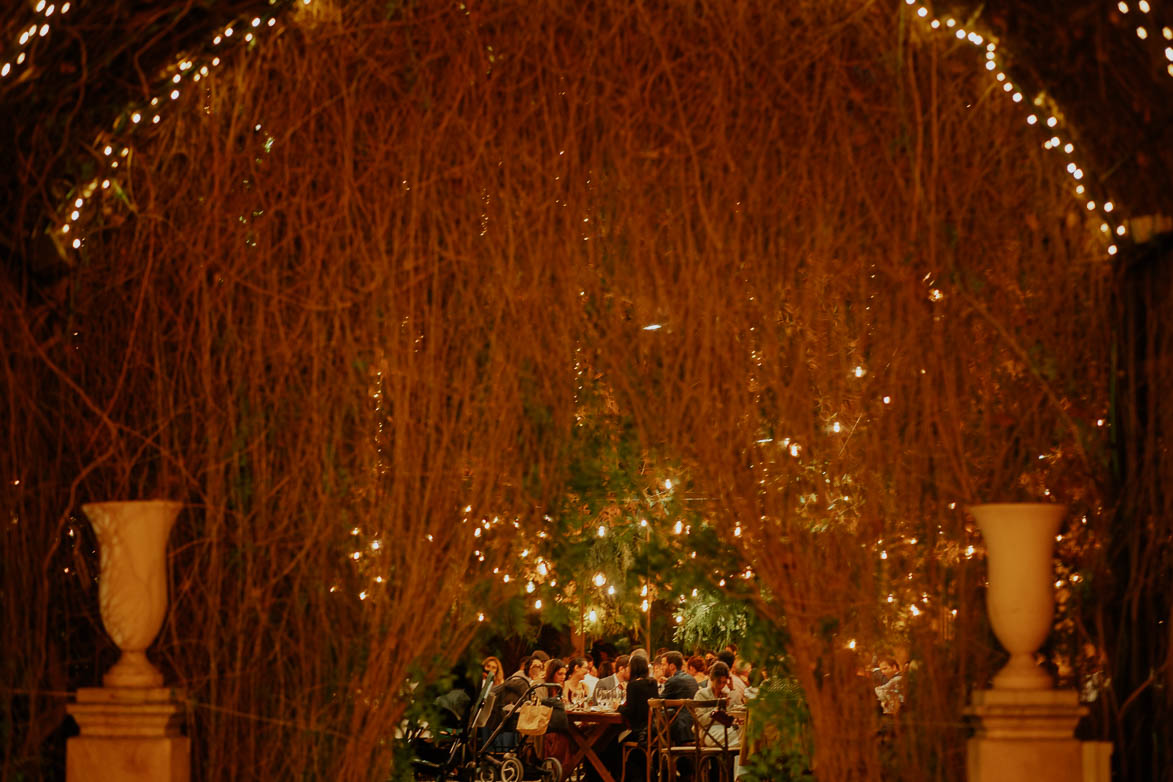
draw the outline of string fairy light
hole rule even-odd
[[[22,28],[15,42],[15,55],[0,64],[0,79],[6,79],[11,76],[15,77],[21,67],[31,63],[31,48],[34,42],[47,36],[52,28],[51,18],[56,14],[59,18],[68,13],[72,7],[71,2],[65,2],[59,6],[46,0],[39,0],[34,9],[34,21],[26,28]]]
[[[227,54],[229,46],[238,27],[250,29],[244,36],[236,36],[241,45],[249,44],[256,40],[252,30],[273,29],[283,11],[299,4],[294,0],[271,0],[269,9],[262,15],[246,15],[217,30],[209,42],[213,53],[197,57],[181,56],[169,67],[145,104],[130,104],[115,121],[112,133],[107,134],[97,156],[102,168],[96,176],[84,184],[74,187],[64,207],[59,209],[59,213],[68,215],[48,231],[63,253],[69,250],[80,250],[86,242],[85,223],[97,213],[92,207],[95,200],[111,190],[119,191],[118,168],[130,155],[129,135],[144,124],[160,124],[167,105],[177,102],[184,93],[184,89],[209,77],[224,61],[221,53]],[[56,7],[46,1],[38,4],[38,12],[50,17]],[[0,79],[11,72],[11,63],[4,63],[0,68]],[[48,33],[48,23],[36,29],[39,37]],[[70,4],[65,2],[57,13],[67,13]],[[24,63],[26,53],[22,51],[17,59],[17,64]],[[266,152],[271,146],[272,140],[270,136],[266,143]],[[301,5],[309,5],[310,0],[302,0]],[[21,45],[26,45],[22,34]],[[255,130],[261,132],[259,124]]]
[[[1026,91],[1010,77],[1001,61],[1000,51],[997,42],[990,37],[963,28],[951,17],[942,21],[933,15],[928,5],[918,0],[905,0],[905,5],[914,8],[916,19],[927,28],[926,35],[939,31],[947,32],[959,41],[984,51],[985,69],[993,74],[1001,92],[1015,103],[1020,104],[1026,102]],[[1111,225],[1104,240],[1108,257],[1118,253],[1117,237],[1122,237],[1128,232],[1122,222],[1109,217],[1115,210],[1112,200],[1089,197],[1084,167],[1075,160],[1069,160],[1065,171],[1071,179],[1074,195],[1081,201],[1088,212],[1097,213],[1103,222]],[[1027,125],[1041,129],[1045,128],[1049,135],[1042,145],[1045,150],[1059,152],[1068,157],[1075,154],[1076,147],[1072,139],[1061,136],[1059,116],[1057,111],[1042,111],[1049,100],[1045,94],[1039,93],[1028,103],[1031,107],[1025,119]],[[944,296],[938,287],[930,290],[930,300],[940,301]],[[1173,47],[1168,52],[1170,63],[1170,74],[1173,75]],[[1126,4],[1120,2],[1122,14],[1128,11]]]
[[[1163,48],[1162,54],[1165,61],[1165,69],[1167,74],[1173,78],[1173,47],[1162,43],[1173,40],[1173,30],[1168,26],[1161,26],[1161,38],[1157,38],[1155,34],[1151,37]],[[1145,41],[1150,38],[1149,28],[1143,18],[1140,23],[1135,29],[1135,33],[1140,40]],[[1152,9],[1149,2],[1142,0],[1137,5],[1137,10],[1144,15],[1148,15]],[[1117,8],[1123,16],[1130,12],[1126,3],[1118,3]]]

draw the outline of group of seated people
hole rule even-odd
[[[561,709],[616,708],[627,727],[612,744],[594,749],[616,778],[620,778],[620,744],[633,741],[647,747],[648,736],[649,699],[725,700],[721,708],[696,709],[699,726],[712,746],[733,747],[740,745],[736,724],[727,717],[726,708],[745,705],[752,664],[736,656],[734,646],[715,654],[698,654],[686,659],[679,651],[661,650],[652,658],[645,649],[636,649],[613,660],[584,657],[552,658],[540,649],[522,659],[517,670],[508,676],[497,657],[485,658],[482,668],[484,677],[492,677],[498,688],[519,695],[537,684],[555,684],[561,687],[538,688],[544,703]],[[669,727],[673,744],[686,745],[694,743],[693,716],[685,709],[678,713]],[[543,742],[544,753],[565,762],[571,749],[568,739],[552,729]],[[642,767],[627,772],[642,778],[643,753],[633,753],[629,762]],[[588,779],[594,770],[587,768]]]

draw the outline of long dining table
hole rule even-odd
[[[564,771],[564,778],[584,760],[589,762],[598,772],[603,782],[615,782],[614,778],[595,750],[603,747],[622,732],[624,725],[622,716],[616,711],[568,710],[567,714],[573,746]]]

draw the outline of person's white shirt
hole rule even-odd
[[[706,742],[708,746],[731,748],[740,747],[740,733],[737,724],[727,725],[713,721],[712,715],[714,707],[698,708],[697,715],[697,720],[706,733]],[[711,682],[706,687],[699,689],[694,698],[698,700],[713,700],[723,697],[727,699],[727,706],[741,705],[733,701],[737,694],[730,687],[720,694],[715,693]]]
[[[599,678],[588,673],[583,677],[583,682],[586,686],[587,690],[588,699],[593,698],[594,690],[599,680]]]
[[[746,697],[747,683],[736,674],[731,674],[730,688],[732,692],[729,697],[736,697],[739,705],[744,704]]]
[[[881,704],[884,714],[897,714],[904,702],[903,687],[903,675],[898,672],[886,682],[874,688],[875,693]]]

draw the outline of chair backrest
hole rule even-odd
[[[710,737],[721,749],[729,750],[729,725],[722,723],[717,723],[723,730],[713,730],[714,723],[711,718],[711,713],[716,709],[724,710],[728,701],[727,697],[718,699],[700,700],[696,699],[684,702],[685,706],[692,718],[694,736],[698,748],[704,746],[706,741],[706,736]]]
[[[649,747],[654,750],[667,750],[675,745],[672,736],[672,725],[680,714],[688,710],[688,705],[693,701],[682,699],[649,699],[648,703],[649,711],[649,722],[648,733]]]

